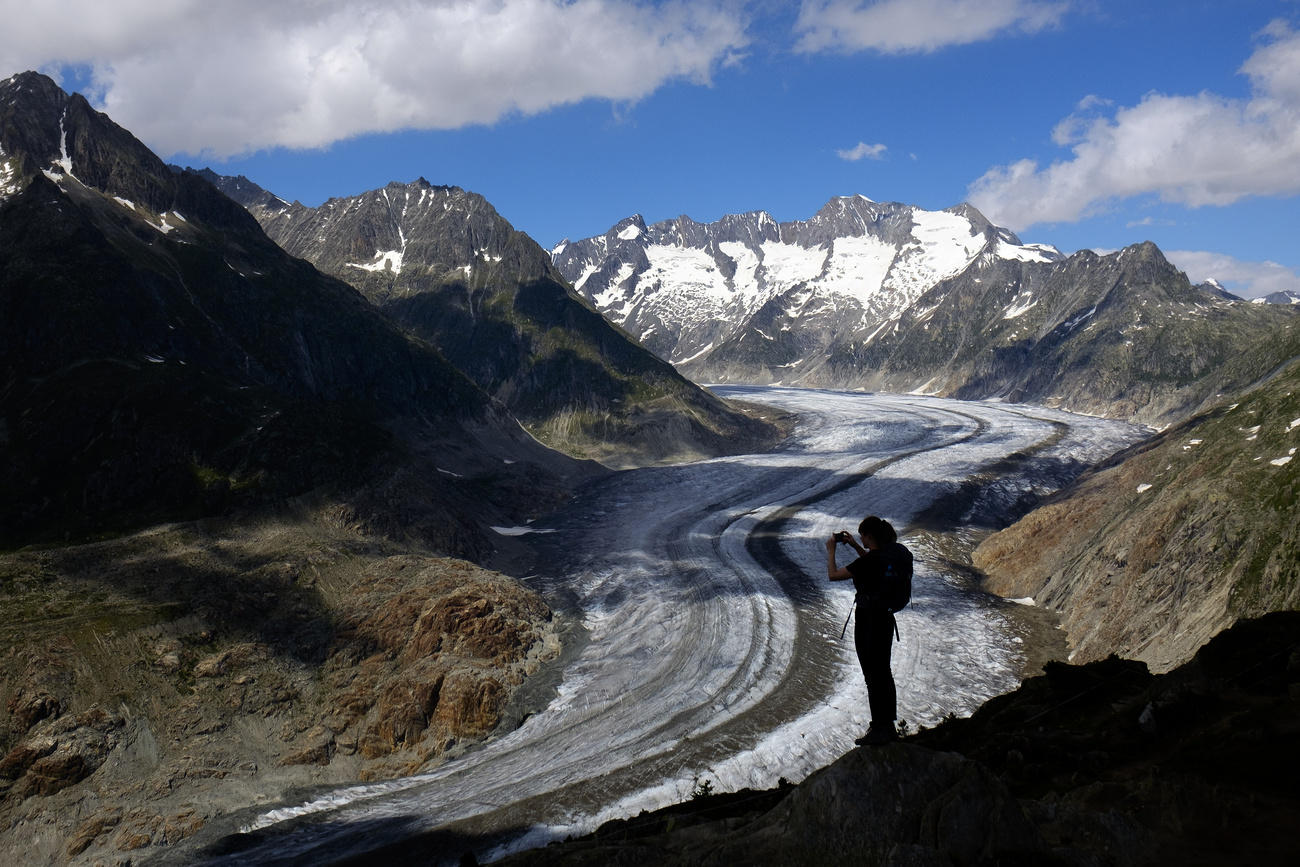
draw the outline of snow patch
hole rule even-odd
[[[60,158],[53,163],[59,166],[67,176],[74,177],[72,160],[67,150],[67,136],[65,126],[67,111],[66,107],[64,113],[60,120]]]
[[[1060,254],[1055,248],[1047,245],[1033,244],[1018,246],[999,239],[996,243],[993,251],[994,255],[1001,259],[1027,262],[1038,262],[1042,263],[1056,261]]]
[[[1283,466],[1290,462],[1293,459],[1291,455],[1290,455],[1272,460],[1268,463],[1275,466]]]
[[[21,188],[16,179],[17,172],[16,165],[5,154],[2,148],[0,148],[0,202],[18,193]]]
[[[520,536],[533,533],[542,534],[552,533],[557,532],[553,529],[535,529],[527,526],[505,527],[492,526],[489,528],[503,536]]]
[[[1153,485],[1148,483],[1138,484],[1136,491],[1138,493],[1143,493],[1151,489]]]
[[[825,272],[818,280],[818,285],[839,293],[853,297],[865,304],[881,292],[890,268],[898,252],[894,246],[869,235],[856,237],[836,238],[832,243],[831,249],[825,263]]]
[[[643,233],[640,227],[635,224],[630,224],[623,229],[618,233],[617,237],[623,240],[633,240],[641,236]]]
[[[1288,433],[1300,426],[1300,418],[1296,418],[1291,421],[1286,428],[1286,432]]]
[[[1004,313],[1002,319],[1009,320],[1017,318],[1036,306],[1037,300],[1033,295],[1032,291],[1026,290],[1018,294],[1011,304]]]
[[[762,261],[769,285],[776,284],[783,288],[792,286],[796,283],[811,281],[821,274],[830,254],[829,250],[824,247],[805,248],[798,245],[784,243],[777,241],[766,241],[760,247]]]
[[[578,291],[599,268],[593,264],[588,264],[584,269],[583,274],[574,282],[574,289]]]
[[[371,263],[346,263],[346,267],[351,267],[372,272],[390,270],[395,274],[400,274],[402,267],[403,251],[397,250],[377,251]]]

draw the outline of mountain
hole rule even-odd
[[[1117,653],[1163,671],[1183,662],[1210,638],[1239,619],[1300,606],[1300,363],[1297,359],[1255,387],[1120,454],[1090,472],[1018,522],[985,540],[975,551],[974,563],[986,573],[988,588],[1004,596],[1029,599],[1058,613],[1075,661],[1086,662]]]
[[[1023,244],[1009,231],[996,228],[969,206],[936,213],[900,204],[881,204],[859,196],[834,198],[809,221],[779,223],[764,211],[731,216],[703,225],[685,216],[647,226],[639,214],[619,222],[602,236],[557,245],[551,256],[562,274],[607,317],[639,337],[660,355],[688,370],[799,380],[817,368],[823,349],[895,318],[938,281],[957,273],[983,254],[1036,261],[1055,261],[1062,257],[1054,248]]]
[[[603,236],[558,245],[551,254],[559,269],[602,312],[698,380],[765,382],[932,393],[960,397],[1031,401],[1162,425],[1187,415],[1225,389],[1242,388],[1300,350],[1293,311],[1247,304],[1210,284],[1195,287],[1148,242],[1103,257],[1086,250],[1067,257],[1045,245],[1024,244],[1010,231],[994,226],[968,204],[937,212],[856,197],[834,198],[809,222],[778,223],[761,211],[701,225],[685,217],[648,226],[637,216],[621,221]]]
[[[353,197],[330,200],[318,208],[286,203],[245,179],[205,175],[247,207],[270,236],[287,251],[352,284],[386,314],[432,344],[482,388],[503,402],[546,443],[614,464],[637,463],[687,455],[705,455],[751,448],[774,438],[776,432],[700,389],[616,328],[571,292],[543,249],[501,217],[482,196],[454,187],[433,186],[422,178],[410,184],[397,183]]]
[[[125,130],[41,74],[23,73],[0,82],[0,605],[0,862],[25,864],[126,863],[147,847],[174,845],[217,815],[309,785],[406,774],[517,723],[520,685],[556,664],[562,629],[539,594],[514,579],[445,554],[506,563],[516,553],[492,526],[518,527],[602,469],[543,447],[507,411],[428,344],[396,325],[349,285],[280,250],[245,209],[194,172],[174,172]]]
[[[1261,298],[1253,299],[1255,303],[1295,305],[1300,304],[1300,293],[1290,290],[1285,290],[1271,293]]]
[[[155,521],[217,514],[235,506],[268,502],[322,486],[352,486],[373,478],[378,469],[419,452],[465,478],[489,468],[498,473],[505,457],[564,473],[563,461],[528,438],[509,415],[431,347],[398,329],[351,287],[282,252],[243,209],[195,173],[174,173],[132,135],[45,76],[28,72],[0,82],[0,425],[3,543],[114,531]],[[428,480],[422,522],[451,547],[474,546],[474,518],[445,507],[455,500],[483,500],[448,477]]]
[[[1086,250],[1053,263],[1032,263],[982,257],[961,273],[936,285],[874,338],[834,346],[825,364],[835,381],[853,380],[867,387],[934,392],[971,400],[993,397],[1052,405],[1080,412],[1128,418],[1160,427],[1218,402],[1219,396],[1248,386],[1300,352],[1300,318],[1293,309],[1230,300],[1211,287],[1196,286],[1166,260],[1155,245],[1147,242],[1102,257]]]

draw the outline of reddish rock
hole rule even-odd
[[[103,833],[118,825],[122,817],[122,811],[119,807],[97,813],[82,822],[75,832],[66,849],[67,855],[71,857],[81,853],[97,840]]]

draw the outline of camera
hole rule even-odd
[[[851,543],[851,535],[846,531],[839,531],[834,534],[834,538],[836,542],[846,544]]]

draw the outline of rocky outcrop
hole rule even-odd
[[[856,749],[797,785],[771,791],[709,795],[650,814],[608,823],[591,836],[508,857],[500,864],[797,864],[989,864],[1128,865],[1182,863],[1289,864],[1293,859],[1293,824],[1300,819],[1300,800],[1291,781],[1299,764],[1300,614],[1287,612],[1243,622],[1206,645],[1186,667],[1154,678],[1141,663],[1113,658],[1079,667],[1056,662],[1012,693],[993,699],[968,719],[952,720],[888,746]]]
[[[122,717],[108,713],[97,706],[75,716],[56,716],[28,729],[26,735],[0,761],[0,794],[7,798],[22,799],[34,795],[50,795],[76,784],[96,771],[120,741],[119,733],[124,724]]]
[[[1114,457],[1008,528],[988,538],[974,551],[974,562],[987,576],[987,588],[1011,599],[1028,597],[1059,615],[1075,661],[1097,660],[1114,653],[1146,662],[1155,672],[1181,665],[1205,642],[1237,619],[1300,606],[1300,362],[1295,362],[1256,388]]]
[[[396,557],[385,561],[353,587],[351,604],[339,620],[337,644],[322,668],[322,703],[330,712],[300,735],[302,746],[285,757],[283,762],[326,764],[335,751],[358,752],[366,759],[395,759],[366,767],[364,776],[375,777],[407,773],[458,744],[480,738],[498,727],[507,701],[524,679],[559,654],[559,646],[546,604],[511,579],[486,574],[465,562],[443,562],[433,565],[417,557]]]

